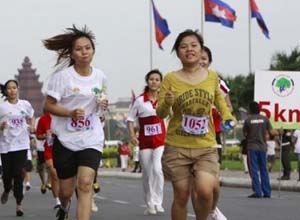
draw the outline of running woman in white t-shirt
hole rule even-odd
[[[13,189],[14,196],[16,200],[16,216],[23,216],[22,201],[24,196],[23,193],[23,182],[24,178],[23,174],[23,170],[27,157],[27,151],[30,145],[29,132],[34,132],[34,111],[31,105],[28,101],[19,99],[19,89],[18,82],[14,80],[9,80],[3,85],[1,85],[1,92],[6,98],[5,102],[0,103],[0,150],[3,169],[3,175],[2,177],[4,186],[4,190],[1,196],[1,203],[4,204],[7,202],[10,190]]]
[[[89,220],[91,213],[91,202],[93,181],[101,158],[104,140],[104,132],[99,117],[108,106],[108,102],[105,96],[107,85],[106,76],[102,71],[91,66],[91,64],[95,51],[94,34],[85,27],[80,30],[73,26],[72,28],[68,28],[65,33],[50,38],[43,41],[44,45],[47,49],[55,51],[58,55],[57,64],[69,64],[68,67],[63,69],[60,65],[60,71],[53,74],[48,84],[47,93],[45,104],[45,110],[52,114],[51,130],[55,136],[53,144],[53,160],[59,180],[61,208],[57,211],[57,219],[61,220],[66,218],[72,195],[76,185],[78,192],[77,210],[76,213],[78,220]]]

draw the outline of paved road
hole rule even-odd
[[[142,197],[141,179],[130,179],[109,177],[101,178],[102,192],[96,196],[96,202],[100,208],[99,212],[93,214],[91,219],[112,220],[138,220],[142,219],[147,220],[163,220],[170,219],[170,211],[172,196],[172,190],[169,183],[166,184],[165,191],[164,205],[166,209],[166,214],[157,216],[144,216],[143,213],[145,207]],[[270,199],[248,199],[247,196],[252,192],[248,189],[240,188],[232,188],[222,187],[222,193],[219,206],[221,210],[225,213],[229,220],[299,220],[299,216],[300,192],[281,192],[279,197],[277,192],[273,192],[273,197]],[[0,205],[0,220],[12,220],[16,219],[31,220],[54,220],[55,213],[52,209],[54,202],[49,192],[45,195],[41,194],[38,187],[39,183],[36,175],[33,175],[33,187],[31,191],[26,193],[24,203],[25,215],[21,218],[15,216],[15,208],[14,201],[11,194],[9,201],[6,205]],[[73,199],[72,207],[70,213],[70,220],[75,219],[74,210],[76,200]],[[189,205],[189,219],[195,219],[192,210],[191,205]]]

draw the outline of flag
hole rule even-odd
[[[136,98],[136,96],[133,89],[131,89],[131,106],[132,106]]]
[[[256,18],[258,24],[266,38],[270,39],[269,35],[269,31],[258,8],[256,4],[255,0],[250,0],[250,4],[251,16],[252,18]]]
[[[159,13],[155,5],[153,0],[151,0],[152,4],[153,12],[155,27],[155,31],[156,41],[158,44],[159,48],[163,50],[162,46],[161,45],[162,42],[170,33],[167,21],[165,20],[167,19],[162,18]]]
[[[236,14],[234,9],[224,2],[220,0],[204,0],[205,2],[205,21],[215,22],[219,22],[224,26],[228,27],[233,28],[234,21],[236,20]]]

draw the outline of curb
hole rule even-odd
[[[280,190],[285,191],[300,192],[300,181],[294,180],[282,181],[271,179],[271,186],[272,190]],[[221,176],[220,178],[220,182],[221,186],[231,187],[246,188],[251,188],[251,182],[250,178],[246,178],[228,177]],[[107,171],[101,170],[103,171],[98,171],[98,175],[101,177],[114,177],[128,179],[141,179],[143,174],[139,173],[133,173],[117,171]]]

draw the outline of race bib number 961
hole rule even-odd
[[[157,135],[162,133],[162,132],[161,124],[159,123],[155,123],[157,124],[152,124],[144,125],[144,132],[145,136],[152,136]]]
[[[80,131],[91,130],[93,129],[93,115],[91,114],[89,115],[83,119],[79,120],[74,120],[73,118],[69,118],[67,124],[67,130],[72,132],[76,131]]]
[[[183,115],[181,125],[183,130],[188,133],[198,135],[204,134],[208,133],[208,117],[199,117],[188,115]]]

